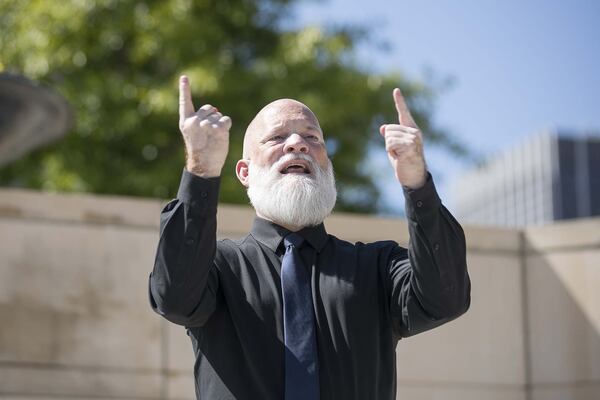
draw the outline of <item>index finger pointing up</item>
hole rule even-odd
[[[193,115],[195,111],[191,95],[191,91],[189,83],[188,76],[182,75],[179,82],[179,109],[180,119],[184,119],[189,117]]]
[[[399,123],[406,126],[414,128],[418,128],[409,110],[405,100],[399,88],[395,88],[393,91],[393,95],[396,109],[398,113]]]

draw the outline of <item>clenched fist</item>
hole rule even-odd
[[[203,177],[214,177],[219,176],[228,152],[229,142],[229,131],[232,125],[231,119],[227,116],[222,115],[216,108],[206,103],[196,111],[193,105],[190,86],[187,76],[181,76],[179,88],[179,127],[184,139],[186,152],[186,169],[190,172]]]
[[[385,139],[385,144],[388,157],[395,171],[396,177],[401,184],[409,188],[415,189],[424,185],[427,175],[427,169],[424,156],[422,135],[412,117],[400,90],[397,87],[393,92],[393,96],[396,109],[398,113],[399,124],[385,124],[380,127],[380,133]]]

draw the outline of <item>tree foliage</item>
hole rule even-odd
[[[211,103],[233,118],[230,152],[223,172],[221,202],[247,203],[244,190],[235,177],[234,166],[241,153],[243,133],[249,121],[263,105],[277,98],[295,98],[308,104],[319,118],[327,138],[328,149],[334,165],[340,194],[338,209],[367,212],[373,211],[379,194],[372,180],[363,167],[369,144],[380,140],[376,127],[382,121],[393,121],[395,116],[390,89],[399,84],[411,104],[418,122],[430,141],[445,139],[430,124],[429,112],[433,93],[428,87],[393,76],[376,75],[361,69],[355,61],[355,46],[362,36],[359,30],[311,27],[285,31],[280,28],[282,19],[289,13],[292,0],[165,0],[143,1],[107,0],[17,1],[0,1],[0,70],[19,73],[54,88],[67,98],[74,110],[76,125],[62,141],[32,153],[0,170],[0,184],[64,191],[83,191],[141,196],[171,197],[176,193],[184,158],[183,144],[178,129],[177,102],[177,77],[184,72],[190,77],[196,106]]]

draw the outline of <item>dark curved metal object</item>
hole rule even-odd
[[[71,128],[73,121],[71,107],[64,98],[51,89],[41,86],[22,76],[8,73],[0,73],[0,166],[16,160],[35,148],[45,145],[62,137]]]

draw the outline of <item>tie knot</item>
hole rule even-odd
[[[291,233],[284,237],[284,244],[287,249],[289,246],[293,246],[297,248],[297,249],[301,246],[304,241],[304,238],[298,234],[294,233]]]

